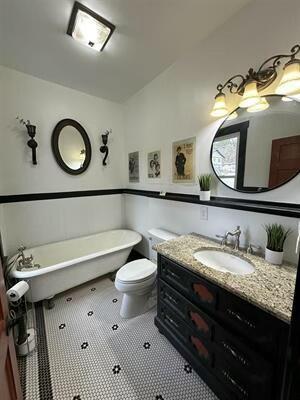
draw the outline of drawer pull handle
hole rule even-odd
[[[193,291],[200,297],[202,301],[209,303],[211,303],[214,301],[214,297],[212,293],[207,289],[207,287],[201,284],[197,283],[193,284]]]
[[[190,312],[190,316],[192,321],[196,326],[198,329],[206,333],[208,333],[210,329],[209,328],[208,324],[205,321],[198,313],[191,311]]]
[[[169,294],[170,293],[165,292],[164,294],[167,299],[171,302],[175,304],[178,304],[178,302],[174,297]]]
[[[221,370],[223,376],[237,389],[238,389],[241,394],[242,394],[245,399],[247,399],[249,396],[248,392],[233,378],[232,377],[227,371],[223,369],[222,372]]]
[[[171,269],[167,269],[166,273],[173,278],[180,281],[181,279],[181,277],[172,271],[169,270]]]
[[[253,329],[257,328],[256,327],[254,323],[243,317],[243,316],[236,312],[228,308],[227,308],[226,312],[231,316],[233,317],[237,320],[245,324],[249,327]]]
[[[173,325],[177,328],[179,328],[179,326],[170,316],[166,315],[165,314],[165,318]]]
[[[249,364],[248,360],[247,360],[234,349],[227,343],[223,341],[222,340],[222,345],[226,350],[230,352],[232,356],[242,363],[244,366],[248,366]]]

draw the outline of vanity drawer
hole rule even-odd
[[[260,377],[251,375],[247,373],[241,369],[239,371],[235,369],[229,364],[226,361],[223,357],[217,354],[215,357],[214,371],[216,376],[226,385],[226,387],[234,393],[236,399],[241,400],[271,400],[271,391],[270,380],[264,377],[265,376]]]
[[[195,332],[203,338],[210,341],[215,348],[226,357],[229,362],[238,368],[242,368],[253,374],[262,373],[266,375],[270,375],[272,370],[272,366],[256,352],[250,349],[248,345],[230,333],[225,330],[214,320],[210,317],[202,310],[192,304],[192,303],[163,281],[159,280],[158,285],[159,301],[162,301],[178,315],[181,317],[191,330]]]
[[[208,367],[212,367],[214,358],[213,349],[210,343],[200,335],[196,332],[195,332],[178,317],[173,310],[168,307],[162,303],[159,303],[158,308],[158,317],[161,322],[177,335],[178,339],[195,355],[200,362]]]
[[[200,334],[207,339],[212,339],[213,335],[214,325],[214,321],[204,312],[195,306],[182,295],[180,294],[169,285],[160,279],[158,282],[158,287],[159,301],[163,301],[166,305],[173,309],[175,313],[179,315],[189,326]]]
[[[187,330],[188,329],[186,325],[180,317],[163,303],[159,302],[157,309],[158,317],[164,325],[166,325],[171,331],[175,332],[179,339],[186,344]]]
[[[180,266],[174,262],[164,257],[160,256],[159,269],[159,276],[168,283],[170,283],[173,287],[177,289],[189,299],[193,301],[196,304],[206,308],[214,310],[216,308],[218,292],[218,288],[216,286],[212,285],[192,272]]]
[[[272,355],[277,349],[278,338],[280,334],[281,328],[285,329],[285,324],[269,315],[269,314],[238,297],[234,296],[227,292],[222,290],[220,293],[220,300],[218,306],[218,316],[225,322],[223,323],[232,328],[246,339],[255,344],[255,348],[259,347],[259,350],[266,354]]]
[[[272,364],[265,359],[258,353],[252,350],[247,344],[243,342],[235,336],[228,332],[218,325],[214,332],[214,342],[216,350],[221,357],[225,357],[230,365],[236,368],[237,370],[242,369],[246,371],[250,374],[254,376],[264,376],[267,380],[271,377],[273,373],[273,369]]]

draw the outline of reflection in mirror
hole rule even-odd
[[[77,175],[83,172],[88,168],[91,158],[91,145],[87,134],[83,127],[76,121],[71,119],[64,119],[57,124],[53,132],[52,139],[52,147],[55,158],[57,162],[63,170],[73,175]]]
[[[262,111],[257,112],[240,108],[236,110],[237,115],[235,119],[227,118],[216,133],[211,150],[211,161],[215,174],[223,183],[234,190],[246,192],[264,192],[275,188],[285,183],[297,175],[300,170],[300,102],[295,100],[289,101],[283,101],[281,96],[271,95],[265,97],[268,107]]]
[[[82,168],[85,158],[86,151],[84,142],[82,137],[80,133],[77,129],[72,126],[65,126],[61,131],[58,141],[58,145],[61,156],[65,164],[70,168],[74,170],[78,170],[78,169]]]

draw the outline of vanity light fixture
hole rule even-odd
[[[269,104],[264,96],[259,99],[259,102],[248,108],[247,109],[248,112],[257,112],[265,110],[268,108],[269,108]]]
[[[238,113],[235,111],[230,114],[229,115],[227,118],[227,120],[233,120],[237,118],[238,117]]]
[[[217,94],[215,98],[215,102],[211,115],[215,117],[222,117],[228,114],[228,107],[227,109],[225,94],[221,92]]]
[[[250,112],[256,112],[264,110],[269,106],[266,100],[260,96],[259,92],[272,84],[278,78],[278,72],[282,59],[289,59],[283,68],[283,75],[275,91],[276,93],[294,98],[300,96],[300,59],[296,59],[296,55],[300,52],[300,45],[297,44],[291,48],[290,54],[281,54],[273,56],[264,61],[256,72],[252,67],[245,76],[237,74],[228,79],[225,83],[216,85],[218,93],[215,97],[215,103],[211,115],[215,117],[223,117],[230,114],[226,104],[226,96],[223,90],[228,89],[231,94],[242,97],[239,103],[239,107],[245,108]]]
[[[284,102],[290,102],[294,101],[291,97],[283,96],[281,100]]]
[[[76,1],[75,1],[67,30],[67,34],[73,37],[73,39],[78,41],[83,44],[99,52],[103,50],[110,38],[115,28],[113,24],[93,11],[87,7]]]

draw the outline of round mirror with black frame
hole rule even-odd
[[[263,99],[260,107],[250,109],[238,108],[225,119],[219,128],[212,143],[210,156],[211,164],[215,174],[222,183],[233,190],[246,193],[259,193],[269,191],[279,187],[293,179],[300,171],[300,98],[289,98],[277,95],[267,95]]]
[[[87,170],[91,160],[91,146],[89,138],[84,128],[76,121],[72,119],[63,119],[56,125],[52,134],[52,150],[55,158],[59,166],[66,172],[73,175],[78,175]]]

